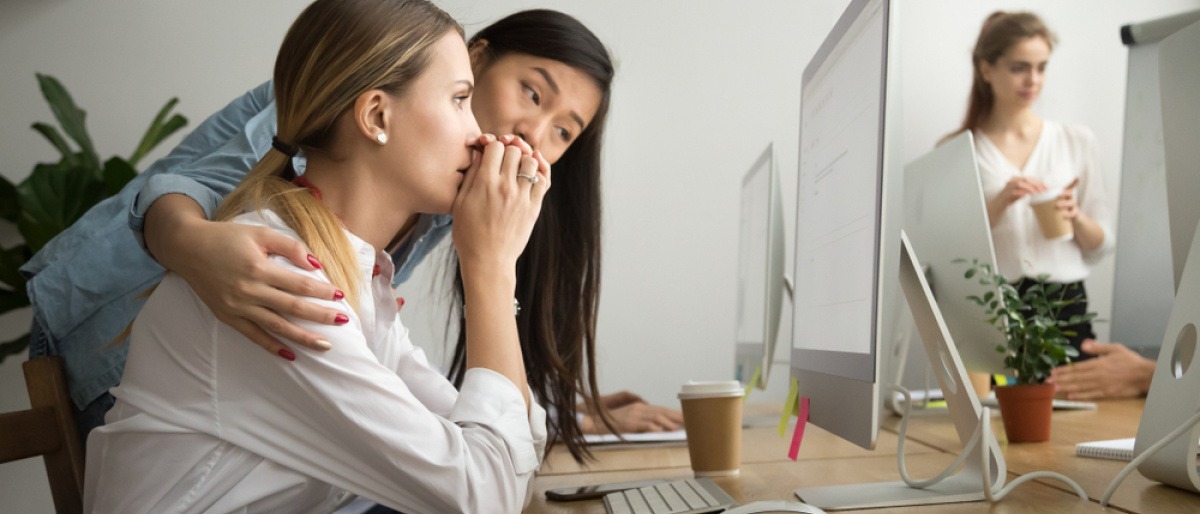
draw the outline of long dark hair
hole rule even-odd
[[[986,62],[992,65],[1011,47],[1022,40],[1034,37],[1042,37],[1052,50],[1057,41],[1055,36],[1037,15],[1029,12],[1010,12],[996,11],[985,20],[972,53],[973,73],[973,81],[969,97],[967,111],[961,126],[953,135],[965,130],[975,130],[988,120],[994,106],[995,98],[990,85],[983,79],[982,64]]]
[[[601,213],[600,158],[614,69],[605,46],[588,28],[571,16],[552,10],[529,10],[512,14],[479,31],[469,43],[485,40],[490,63],[511,52],[562,62],[592,78],[601,92],[600,104],[591,122],[553,166],[554,185],[544,198],[542,210],[529,242],[517,264],[517,298],[523,308],[517,320],[528,383],[539,401],[555,412],[556,424],[550,432],[550,443],[561,439],[578,462],[590,456],[577,419],[577,398],[581,396],[606,427],[614,429],[610,418],[598,399],[595,368],[595,330],[599,296]],[[460,386],[465,373],[465,320],[460,318],[457,344],[449,373],[455,384]],[[456,279],[457,294],[462,297],[461,275]]]

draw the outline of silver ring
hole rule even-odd
[[[529,181],[531,185],[537,184],[541,178],[535,174],[528,174],[518,173],[516,177],[525,179]]]

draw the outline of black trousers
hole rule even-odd
[[[1088,305],[1086,292],[1083,282],[1060,283],[1063,288],[1053,296],[1060,296],[1064,299],[1074,299],[1075,302],[1063,309],[1059,316],[1059,320],[1065,320],[1077,315],[1083,315],[1088,312],[1087,305]],[[1081,348],[1082,342],[1086,339],[1095,339],[1095,334],[1090,320],[1081,323],[1064,327],[1064,330],[1075,332],[1076,336],[1067,336],[1069,343],[1079,352],[1079,356],[1072,359],[1075,363],[1095,357],[1083,352]],[[1015,285],[1019,293],[1022,297],[1030,287],[1038,283],[1035,279],[1024,278]]]
[[[363,514],[403,514],[398,511],[382,505],[377,505],[369,509]]]

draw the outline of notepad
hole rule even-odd
[[[1134,450],[1135,438],[1125,438],[1121,439],[1077,443],[1075,451],[1076,455],[1081,457],[1098,458],[1128,461],[1132,460]]]
[[[1082,457],[1099,458],[1128,461],[1132,460],[1134,456],[1134,450],[1135,438],[1120,439],[1079,443],[1076,446],[1076,455]]]

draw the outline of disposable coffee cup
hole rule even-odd
[[[1050,240],[1070,240],[1073,236],[1073,227],[1071,221],[1065,218],[1058,210],[1056,206],[1057,200],[1062,191],[1057,189],[1035,194],[1030,197],[1030,204],[1035,213],[1038,223],[1044,237]]]
[[[744,392],[737,381],[701,382],[692,381],[683,385],[678,395],[682,405],[687,436],[687,443],[693,471],[696,477],[738,476],[741,450],[742,399]]]

